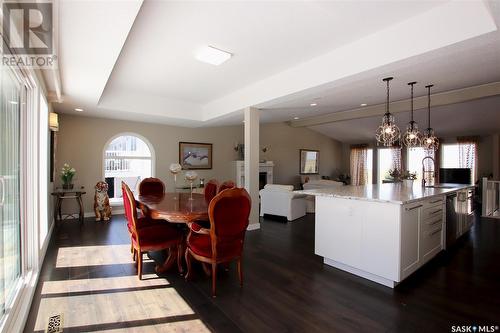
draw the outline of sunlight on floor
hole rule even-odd
[[[118,289],[131,288],[137,288],[155,286],[168,286],[169,282],[164,278],[160,278],[155,274],[143,274],[143,280],[139,280],[137,276],[125,276],[104,278],[82,279],[59,281],[44,281],[42,287],[42,295],[58,294],[72,292],[72,293],[97,291]]]
[[[131,263],[132,259],[130,249],[130,245],[124,244],[122,245],[85,246],[77,247],[62,247],[58,249],[56,264],[56,268],[67,267],[75,267],[100,265],[123,264]]]
[[[41,298],[37,313],[36,321],[34,329],[38,332],[46,331],[48,317],[59,314],[63,314],[63,327],[79,332],[93,331],[116,332],[210,332],[198,316],[165,278],[160,278],[155,274],[143,274],[143,280],[139,280],[136,275],[51,281],[42,281]],[[129,245],[107,245],[99,246],[64,247],[59,249],[56,261],[56,268],[79,267],[105,265],[128,264],[133,263]]]

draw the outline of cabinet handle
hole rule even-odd
[[[432,236],[437,233],[441,231],[443,229],[441,228],[438,229],[433,231],[428,234],[430,236]]]
[[[413,210],[419,208],[423,206],[422,204],[409,208],[405,208],[407,212],[408,211]]]
[[[429,215],[432,215],[438,212],[442,212],[442,209],[437,209],[439,210],[436,210],[430,213]]]
[[[434,225],[442,221],[440,220],[442,219],[439,219],[432,222],[427,222],[427,225]]]
[[[439,200],[431,201],[430,202],[431,204],[438,203],[438,202],[442,202],[444,200],[440,199],[437,199]]]

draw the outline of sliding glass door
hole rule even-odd
[[[21,230],[20,207],[20,109],[22,105],[21,95],[25,90],[11,69],[5,66],[0,66],[0,173],[0,319],[2,318],[16,293],[19,280],[21,276]]]

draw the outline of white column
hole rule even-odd
[[[260,228],[259,219],[259,110],[253,107],[249,107],[244,110],[244,159],[245,190],[246,189],[250,195],[252,202],[252,206],[249,220],[249,225],[248,229],[251,230]]]

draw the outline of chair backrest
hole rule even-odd
[[[219,188],[219,193],[223,191],[223,190],[235,188],[235,184],[232,180],[228,180],[228,181],[223,182]]]
[[[152,177],[150,177],[142,180],[139,186],[139,195],[162,195],[165,191],[165,185],[160,179]]]
[[[124,205],[125,212],[125,216],[127,220],[127,225],[130,233],[137,235],[136,229],[137,227],[137,209],[135,199],[132,192],[126,183],[122,181],[121,185],[122,189],[122,194]]]
[[[210,233],[213,258],[229,255],[223,252],[224,250],[231,249],[232,254],[240,255],[243,248],[243,244],[245,233],[249,223],[249,216],[251,208],[251,200],[247,191],[243,188],[232,188],[221,192],[213,198],[209,205]]]
[[[204,191],[205,201],[206,199],[207,204],[210,203],[210,202],[217,193],[218,189],[218,184],[217,180],[213,179],[210,179],[205,186]]]

